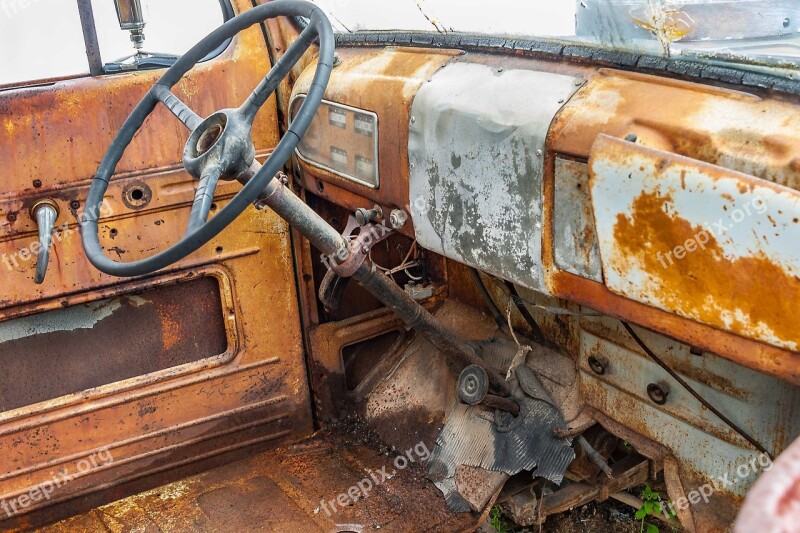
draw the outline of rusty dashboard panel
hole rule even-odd
[[[696,348],[712,352],[741,365],[799,384],[798,354],[791,341],[772,343],[770,334],[757,326],[742,328],[741,316],[703,320],[683,313],[623,295],[605,285],[607,256],[600,261],[599,239],[614,238],[613,234],[603,236],[596,224],[591,194],[588,164],[594,143],[601,135],[630,140],[638,148],[649,148],[714,166],[720,172],[743,173],[763,187],[781,186],[800,191],[800,148],[795,140],[800,137],[800,109],[796,102],[763,92],[746,93],[720,87],[629,72],[599,69],[567,103],[554,121],[548,140],[551,161],[546,168],[545,193],[551,198],[575,198],[572,205],[545,202],[548,229],[543,245],[543,259],[548,275],[548,289],[553,295],[638,324],[681,341]],[[760,269],[738,286],[730,286],[732,293],[717,302],[761,290],[755,286],[773,281]],[[692,306],[701,307],[709,303],[699,300],[709,290],[715,292],[725,280],[714,279],[708,289],[688,276],[679,281],[695,289]],[[662,252],[649,242],[650,234],[640,233],[641,253],[651,251],[658,271],[665,271],[655,254],[672,251],[675,263],[674,246]],[[565,229],[578,228],[587,238],[563,240]],[[766,234],[774,244],[778,231],[767,218]],[[759,297],[758,304],[767,308],[784,304],[764,297]],[[730,196],[746,203],[745,192],[736,191]],[[782,256],[793,253],[796,243],[781,252]],[[750,211],[760,217],[757,206],[746,204]],[[746,220],[755,221],[740,204]],[[731,203],[724,215],[730,224]],[[791,320],[791,311],[780,322]],[[654,287],[642,287],[643,291],[652,292]],[[577,195],[569,187],[582,189]]]
[[[378,165],[378,118],[375,113],[323,100],[308,130],[295,152],[298,157],[306,163],[354,182],[375,189],[379,188],[380,180]],[[291,119],[295,116],[306,96],[298,95],[292,102],[290,107]]]
[[[553,119],[565,103],[583,83],[582,79],[567,75],[519,69],[504,70],[480,64],[456,63],[446,66],[421,87],[414,100],[409,140],[410,180],[410,201],[417,209],[412,213],[417,240],[423,247],[463,263],[534,289],[545,289],[545,276],[541,260],[544,201],[543,177],[545,141]]]
[[[388,47],[379,49],[339,49],[340,64],[333,69],[330,81],[325,93],[325,99],[341,109],[350,109],[353,114],[345,119],[352,130],[354,139],[362,139],[358,154],[350,153],[354,148],[340,147],[343,129],[332,126],[330,116],[320,117],[319,122],[333,133],[333,147],[347,151],[348,165],[353,172],[344,172],[336,168],[327,169],[313,163],[314,158],[309,156],[298,160],[302,185],[309,191],[348,209],[370,208],[378,204],[386,215],[396,208],[410,212],[408,181],[409,169],[407,145],[412,102],[419,88],[444,65],[460,55],[459,51]],[[342,175],[355,173],[357,163],[355,155],[367,159],[368,135],[356,133],[356,119],[360,116],[374,116],[379,157],[375,162],[375,175],[381,177],[378,183],[363,179],[354,180]],[[302,74],[293,88],[293,101],[308,91],[314,69],[312,63]],[[362,171],[368,170],[370,162],[361,161]],[[402,231],[412,235],[409,223]],[[321,149],[331,151],[331,142]],[[319,142],[311,138],[310,143]]]
[[[800,323],[795,309],[800,296],[800,193],[792,189],[716,166],[602,135],[594,144],[590,161],[592,198],[606,283],[611,290],[627,297],[721,329],[795,351],[800,347]]]

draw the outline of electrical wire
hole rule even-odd
[[[758,450],[772,459],[772,455],[768,452],[764,446],[728,418],[712,405],[695,390],[678,374],[673,370],[648,347],[627,322],[621,321],[626,330],[647,355],[663,369],[685,389],[694,397],[726,424]]]
[[[532,331],[534,339],[538,344],[545,344],[545,337],[542,330],[525,305],[520,303],[521,299],[515,285],[509,281],[505,281],[505,284],[518,310],[527,324],[528,324]]]

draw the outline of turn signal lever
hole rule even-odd
[[[32,216],[37,223],[39,234],[39,248],[35,276],[34,280],[36,284],[42,284],[46,276],[52,244],[52,235],[59,212],[57,204],[51,200],[43,200],[38,202],[32,207],[31,212]]]

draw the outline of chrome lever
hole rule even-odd
[[[36,203],[32,208],[31,213],[37,224],[39,232],[39,248],[35,276],[34,280],[36,284],[42,284],[46,276],[52,244],[52,236],[58,216],[59,212],[57,204],[51,200],[43,200]]]

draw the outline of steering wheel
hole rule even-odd
[[[320,104],[329,80],[334,58],[334,33],[325,14],[316,5],[300,0],[275,0],[249,10],[233,18],[203,39],[175,63],[148,92],[126,120],[105,155],[91,184],[81,222],[81,232],[84,249],[91,264],[104,273],[120,277],[138,276],[152,273],[184,258],[214,238],[260,196],[292,154],[306,131]],[[160,101],[191,131],[183,153],[183,165],[194,178],[199,180],[185,235],[178,243],[152,256],[133,262],[118,262],[107,257],[99,244],[98,225],[100,208],[111,177],[130,142]],[[171,92],[171,88],[195,65],[224,42],[253,25],[278,16],[298,16],[307,18],[311,21],[240,108],[220,110],[203,120]],[[290,127],[264,165],[258,170],[252,138],[252,127],[256,114],[286,75],[318,37],[319,41],[319,58],[312,84]],[[208,220],[215,189],[220,179],[242,181],[246,184],[220,212]]]

